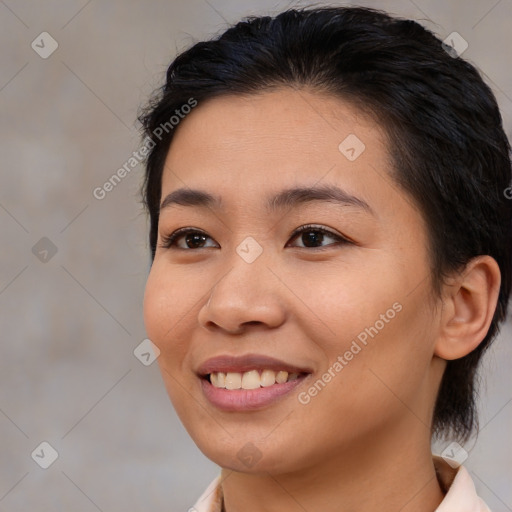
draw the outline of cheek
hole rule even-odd
[[[184,384],[187,378],[182,370],[186,367],[189,342],[186,336],[186,331],[191,329],[190,323],[193,318],[190,310],[197,299],[188,301],[183,292],[186,292],[186,288],[180,288],[176,286],[175,275],[171,280],[169,272],[154,263],[146,283],[143,306],[144,323],[148,337],[160,350],[160,355],[157,360],[167,392],[178,414],[186,424],[186,399],[189,395],[183,393],[184,385],[188,388],[189,384]]]
[[[371,325],[350,323],[355,336],[344,336],[327,348],[328,362],[319,377],[301,397],[301,405],[297,409],[302,413],[300,425],[295,428],[305,438],[309,432],[322,428],[325,444],[331,446],[341,442],[351,442],[357,438],[382,429],[386,425],[408,417],[412,414],[428,424],[429,418],[424,416],[429,368],[431,357],[429,342],[426,338],[422,311],[414,310],[411,304],[404,304],[402,309],[379,330],[380,323],[375,327],[377,317],[371,321]],[[357,339],[358,332],[366,334],[366,345]],[[338,324],[341,328],[344,323],[340,316]],[[373,326],[377,331],[369,330]]]
[[[329,352],[337,352],[337,355],[348,349],[352,340],[359,338],[364,343],[365,339],[371,339],[375,332],[375,324],[377,323],[377,337],[381,337],[390,325],[400,320],[400,304],[394,305],[400,295],[396,281],[385,283],[379,282],[379,274],[382,280],[382,271],[369,264],[364,268],[342,269],[323,279],[307,284],[307,304],[310,310],[309,316],[316,316],[323,321],[323,330],[327,335],[322,342]]]
[[[181,333],[186,327],[186,323],[190,321],[190,310],[193,306],[193,301],[187,301],[186,288],[176,286],[175,280],[171,280],[169,272],[164,272],[154,263],[145,287],[143,309],[144,323],[148,337],[160,350],[162,354],[172,351],[174,356],[182,350]]]
[[[161,350],[160,344],[164,333],[163,328],[166,322],[166,317],[165,312],[167,309],[161,286],[158,285],[157,272],[153,266],[147,280],[144,294],[143,309],[144,324],[148,336],[152,341]]]
[[[319,338],[317,333],[311,333],[312,339],[317,339],[326,356],[323,371],[328,371],[341,356],[342,362],[330,373],[335,373],[333,389],[339,386],[366,398],[360,403],[368,403],[386,394],[393,398],[391,391],[387,390],[386,385],[396,392],[412,393],[420,387],[427,373],[432,356],[435,334],[433,313],[427,305],[427,286],[421,286],[413,290],[408,277],[388,270],[393,266],[387,266],[387,272],[374,273],[370,264],[366,273],[348,272],[342,280],[331,279],[328,286],[322,288],[322,298],[316,293],[318,286],[309,288],[310,303],[316,300],[319,307],[319,315],[324,321],[326,335]]]

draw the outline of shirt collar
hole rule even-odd
[[[469,473],[464,466],[459,466],[454,468],[455,462],[450,460],[450,465],[443,457],[433,456],[434,464],[440,485],[447,491],[445,497],[435,512],[490,512],[490,510],[480,497],[477,495],[474,483]]]

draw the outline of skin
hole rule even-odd
[[[386,137],[374,121],[341,99],[312,91],[280,88],[257,95],[217,98],[200,104],[179,125],[168,154],[162,180],[162,197],[181,187],[199,188],[221,196],[224,209],[172,206],[161,210],[158,247],[147,283],[144,304],[144,319],[148,335],[161,352],[158,360],[168,394],[184,426],[203,453],[221,467],[226,511],[235,511],[434,511],[444,497],[435,475],[430,446],[430,425],[435,398],[446,361],[468,354],[485,336],[496,304],[500,273],[493,258],[482,256],[444,285],[442,296],[433,298],[426,225],[412,199],[391,179]],[[253,412],[222,412],[204,398],[196,370],[205,360],[218,355],[242,355],[250,353],[265,354],[314,371],[310,377],[278,403]],[[372,212],[356,206],[317,201],[270,214],[263,208],[267,197],[293,185],[335,184],[368,204]],[[402,308],[306,406],[297,401],[299,392],[308,390],[350,347],[357,335],[374,324],[397,302]],[[161,247],[162,237],[184,226],[207,232],[206,248],[187,248],[185,236],[176,241],[183,249]],[[305,236],[291,237],[295,229],[311,222],[354,241],[342,244],[327,235],[316,244],[324,250],[306,246]],[[250,265],[236,253],[236,247],[249,235],[264,249],[261,255]],[[352,132],[367,146],[357,159],[349,161],[337,147]],[[262,458],[248,468],[236,454],[251,442]]]

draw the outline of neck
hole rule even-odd
[[[430,448],[430,442],[416,443],[418,431],[425,428],[422,424],[416,427],[417,433],[412,432],[410,428],[391,439],[366,439],[350,446],[331,456],[299,470],[287,473],[267,471],[256,474],[242,473],[225,469],[221,470],[225,512],[275,512],[279,511],[300,512],[307,510],[321,510],[325,512],[358,512],[363,509],[367,512],[433,512],[441,502],[444,496],[437,479]],[[426,437],[424,430],[421,437]]]

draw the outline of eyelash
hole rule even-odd
[[[163,236],[160,246],[165,249],[169,249],[173,247],[177,250],[192,251],[197,251],[202,249],[206,249],[209,247],[189,248],[176,247],[175,242],[182,236],[190,233],[194,233],[204,235],[210,238],[206,233],[200,230],[191,228],[180,228],[169,235]],[[345,244],[354,244],[354,242],[349,239],[324,228],[319,226],[309,224],[300,227],[293,232],[291,236],[291,240],[295,239],[302,233],[310,231],[319,232],[329,236],[337,240],[338,243]],[[328,246],[320,247],[314,247],[310,248],[306,247],[298,247],[304,249],[319,250],[323,250],[335,244],[329,244]]]

